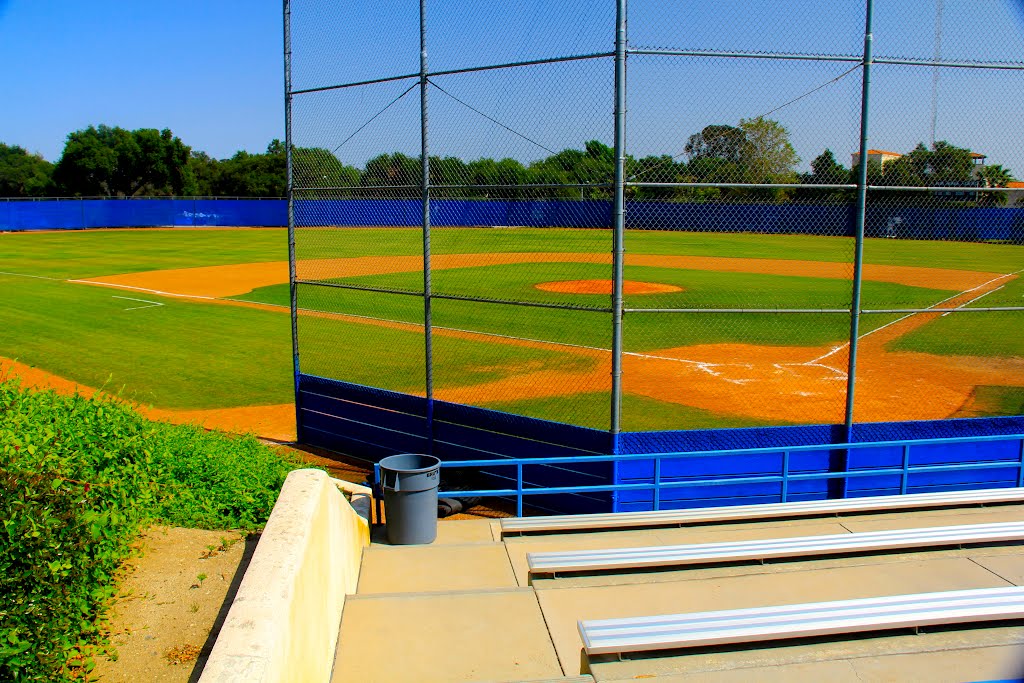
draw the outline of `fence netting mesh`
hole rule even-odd
[[[976,417],[1024,414],[1024,181],[1024,119],[1016,115],[1024,81],[1024,18],[1013,3],[992,1],[799,3],[737,0],[701,4],[647,0],[586,2],[431,0],[417,4],[292,2],[290,121],[299,354],[302,373],[422,396],[441,400],[605,430],[634,431]],[[867,51],[864,30],[869,15],[873,41]]]

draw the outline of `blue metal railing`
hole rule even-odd
[[[515,467],[515,488],[439,491],[441,497],[515,497],[517,515],[522,516],[525,496],[652,490],[654,511],[660,509],[662,490],[698,486],[779,483],[781,487],[781,502],[788,502],[789,484],[795,481],[828,480],[887,475],[900,475],[900,493],[906,493],[910,476],[917,473],[1017,468],[1017,486],[1024,486],[1024,434],[809,445],[797,446],[705,451],[583,456],[573,456],[442,461],[441,467],[445,469],[467,468],[476,469],[502,467]],[[525,486],[523,475],[525,466],[631,462],[629,461],[654,461],[653,480],[649,482],[571,486]],[[782,453],[782,465],[780,474],[744,476],[723,476],[682,481],[662,481],[662,461],[730,456],[752,456],[775,455]],[[879,467],[833,472],[829,471],[792,473],[790,469],[791,455],[795,453],[843,450],[849,451],[896,447],[903,448],[901,465],[891,467]],[[911,448],[922,446],[976,444],[1019,441],[1017,459],[967,462],[938,465],[911,465]],[[375,463],[373,478],[375,492],[380,489],[380,466]]]

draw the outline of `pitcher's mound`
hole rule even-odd
[[[547,282],[534,285],[538,289],[549,292],[579,294],[597,294],[612,295],[613,281],[606,279],[598,280],[582,280]],[[664,284],[623,280],[623,294],[649,294],[679,292],[684,290],[680,287]]]

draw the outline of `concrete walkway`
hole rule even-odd
[[[731,647],[588,664],[582,654],[576,620],[675,613],[961,589],[1024,585],[1024,545],[883,554],[663,571],[578,576],[529,582],[525,553],[543,550],[591,549],[817,535],[873,530],[1024,520],[1023,505],[997,506],[664,529],[528,536],[500,539],[496,522],[485,520],[440,522],[438,540],[431,546],[392,547],[375,542],[364,554],[357,594],[346,600],[333,676],[333,681],[383,682],[576,680],[587,668],[595,681],[614,682],[651,678],[660,681],[980,681],[1024,678],[1024,625],[936,629],[916,635],[899,632],[876,636],[793,641],[768,647]]]

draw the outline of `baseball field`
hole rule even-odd
[[[147,407],[155,415],[289,439],[293,425],[286,233],[281,229],[206,229],[107,230],[0,234],[0,355],[5,369],[38,383],[103,389]],[[839,422],[843,416],[850,318],[842,312],[851,302],[852,241],[841,237],[629,231],[626,242],[623,384],[623,429],[632,430]],[[608,427],[611,358],[610,237],[607,231],[522,228],[437,228],[433,235],[434,390],[437,398],[599,428]],[[874,239],[865,244],[863,309],[882,311],[861,316],[855,419],[873,421],[1024,413],[1024,312],[908,313],[900,309],[1022,306],[1024,246]],[[416,228],[302,228],[297,240],[299,316],[300,362],[305,373],[422,395],[424,383],[422,238]]]

